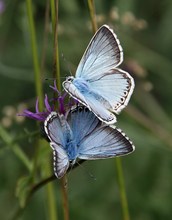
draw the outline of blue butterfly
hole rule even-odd
[[[86,106],[102,121],[108,124],[112,124],[116,122],[116,116],[113,114],[119,114],[122,109],[126,107],[132,94],[134,87],[134,81],[132,77],[126,72],[117,67],[122,63],[123,59],[123,53],[122,48],[119,41],[117,37],[113,32],[107,25],[103,25],[95,34],[91,40],[81,60],[77,69],[75,78],[72,76],[68,77],[63,83],[63,87],[70,95],[76,99],[81,103]]]
[[[52,112],[47,118],[44,123],[45,131],[50,141],[50,146],[52,147],[54,156],[54,172],[57,178],[62,178],[67,171],[70,165],[74,165],[77,159],[87,160],[91,160],[111,158],[116,156],[120,156],[125,155],[134,151],[134,147],[132,143],[129,139],[121,130],[114,127],[101,122],[89,109],[83,106],[76,106],[69,110],[65,116],[61,115],[56,112]]]

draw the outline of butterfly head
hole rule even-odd
[[[66,78],[66,82],[70,82],[69,83],[73,81],[74,79],[74,77],[72,76],[70,76]]]

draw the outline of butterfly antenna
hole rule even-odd
[[[45,81],[52,80],[53,81],[57,79],[55,78],[44,78]]]
[[[78,162],[75,163],[77,164],[86,171],[86,172],[89,176],[89,177],[95,181],[97,180],[95,176],[89,171],[86,169],[87,168],[80,163]]]
[[[69,63],[64,56],[63,52],[62,54],[62,57],[64,61],[67,65],[67,68],[71,76],[72,76],[71,68],[70,67]]]

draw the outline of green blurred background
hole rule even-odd
[[[137,148],[134,153],[122,159],[130,215],[132,220],[172,220],[172,214],[172,128],[171,122],[172,118],[172,61],[172,1],[168,0],[161,1],[151,0],[140,1],[134,0],[124,0],[118,1],[108,0],[95,0],[98,27],[105,23],[111,26],[119,38],[124,51],[124,61],[121,67],[129,72],[134,77],[136,86],[134,93],[128,106],[118,117],[118,127],[122,128],[134,143]],[[21,112],[23,108],[33,109],[36,96],[35,92],[33,62],[26,6],[26,2],[21,0],[0,0],[0,220],[12,219],[19,207],[19,200],[16,196],[17,183],[21,177],[29,175],[28,171],[17,155],[15,148],[16,144],[26,153],[30,160],[33,160],[37,146],[38,135],[32,135],[39,130],[35,121],[16,117],[16,112]],[[84,168],[79,167],[68,174],[68,184],[70,215],[70,219],[95,220],[122,219],[119,190],[117,180],[115,159],[111,159],[83,163]],[[87,1],[77,0],[64,0],[59,2],[59,50],[62,81],[70,72],[74,73],[80,59],[92,35],[90,18]],[[47,28],[48,32],[46,41],[44,32],[45,10],[46,1],[35,0],[33,5],[40,65],[45,53],[45,66],[41,69],[43,76],[44,91],[51,96],[52,92],[49,86],[53,84],[53,80],[44,80],[52,77],[53,51],[53,40],[50,19]],[[25,220],[34,219],[48,219],[47,206],[45,188],[42,188],[33,195],[20,218]],[[58,180],[53,182],[58,216],[62,220],[61,194]],[[39,161],[40,167],[50,166],[49,157],[51,151],[48,147],[43,151]],[[90,177],[89,172],[93,174],[96,180]]]

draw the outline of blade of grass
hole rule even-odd
[[[34,23],[33,14],[32,5],[32,1],[30,0],[26,0],[27,8],[28,17],[30,32],[31,41],[32,51],[33,61],[34,65],[34,69],[35,83],[36,93],[39,98],[39,105],[41,112],[43,109],[43,90],[42,86],[40,70],[39,63],[37,47],[36,38],[35,28]]]
[[[33,17],[32,2],[31,0],[26,0],[29,24],[31,39],[32,47],[33,59],[35,74],[35,81],[36,93],[39,98],[39,107],[42,112],[43,109],[43,97],[42,78],[41,76],[37,49],[36,37],[34,21]],[[47,192],[47,199],[48,207],[49,219],[52,220],[56,220],[57,218],[55,201],[54,194],[53,186],[52,183],[49,183],[46,188]],[[35,176],[37,164],[37,160],[39,152],[38,148],[37,148],[34,159],[34,165],[33,176]],[[49,173],[51,172],[50,168],[48,165],[47,168],[46,172]],[[38,140],[38,147],[40,142]]]
[[[60,70],[59,56],[58,43],[58,0],[51,0],[51,16],[52,22],[53,38],[54,43],[53,50],[53,75],[54,79],[57,79],[57,87],[59,91],[61,91],[61,87]]]
[[[88,0],[88,3],[90,15],[91,19],[92,27],[94,34],[97,30],[97,28],[96,15],[94,3],[94,0]]]
[[[117,175],[118,179],[117,177],[118,182],[120,195],[121,201],[122,210],[123,214],[123,219],[126,220],[130,220],[129,212],[128,208],[128,204],[126,194],[124,177],[123,173],[122,164],[121,158],[115,158],[117,173]]]
[[[64,220],[69,220],[69,213],[68,200],[67,185],[67,175],[66,175],[61,179],[62,191],[61,189],[63,201],[64,217]]]
[[[32,169],[32,165],[31,161],[29,161],[28,157],[26,155],[22,150],[19,145],[15,143],[14,145],[13,140],[12,138],[4,128],[0,125],[0,136],[5,143],[5,144],[9,146],[15,154],[21,161],[26,167],[30,172]]]

